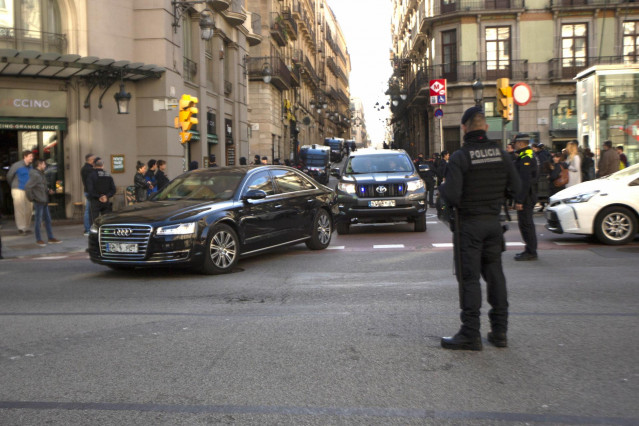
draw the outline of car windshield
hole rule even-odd
[[[231,199],[244,175],[240,173],[230,173],[191,173],[180,176],[175,179],[163,190],[152,199],[155,201],[180,200],[222,201]]]
[[[606,179],[617,180],[623,179],[627,177],[635,175],[639,175],[639,163],[634,165],[626,168],[612,174],[606,177]]]
[[[346,174],[352,174],[377,173],[413,172],[413,166],[407,156],[402,154],[389,154],[387,155],[366,155],[354,156],[349,159],[346,168]]]

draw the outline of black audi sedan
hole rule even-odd
[[[305,242],[311,250],[323,250],[330,244],[333,228],[333,219],[337,211],[334,192],[294,168],[283,166],[260,166],[223,167],[190,171],[176,178],[164,189],[148,201],[132,205],[121,211],[98,217],[91,228],[88,251],[92,261],[116,269],[128,269],[169,265],[193,267],[207,274],[229,273],[241,257],[257,254],[273,248]]]

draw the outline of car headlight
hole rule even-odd
[[[419,189],[424,187],[424,183],[422,179],[418,179],[416,180],[407,182],[407,190],[410,192],[415,191]]]
[[[600,191],[596,191],[592,192],[582,194],[579,194],[570,198],[562,200],[563,202],[568,204],[575,203],[580,203],[589,201],[590,199],[596,195]]]
[[[99,232],[99,228],[96,224],[92,224],[90,228],[90,233],[95,234],[97,234]]]
[[[351,183],[338,182],[338,189],[343,192],[345,192],[349,194],[354,194],[356,193],[356,189],[355,184]]]
[[[191,234],[195,232],[195,222],[188,223],[184,223],[173,225],[159,227],[157,231],[157,235],[184,235]]]

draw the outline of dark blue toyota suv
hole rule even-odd
[[[339,214],[336,224],[336,229],[339,234],[347,234],[352,223],[371,223],[405,221],[414,223],[415,232],[426,232],[426,219],[425,186],[408,154],[402,150],[381,150],[363,149],[350,153],[342,168],[334,168],[331,173],[339,179],[336,189]]]

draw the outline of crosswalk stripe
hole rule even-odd
[[[327,249],[332,250],[341,250],[345,249],[345,246],[330,246],[328,247],[327,248]]]
[[[436,248],[446,248],[453,247],[453,243],[433,243],[432,246]]]
[[[396,248],[404,248],[404,244],[386,244],[384,245],[373,245],[373,248],[376,249]]]
[[[506,246],[525,246],[525,243],[521,242],[506,242]]]

